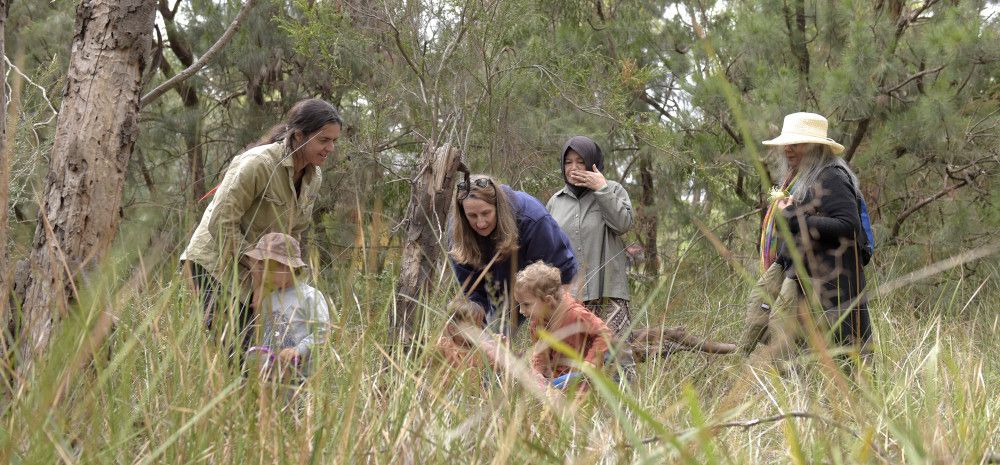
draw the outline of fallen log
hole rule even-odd
[[[733,344],[713,341],[688,334],[684,327],[657,327],[637,329],[633,333],[632,351],[636,362],[642,362],[657,356],[665,356],[678,351],[700,352],[719,355],[734,353],[737,347]]]

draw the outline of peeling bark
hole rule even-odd
[[[83,0],[77,10],[76,32],[73,40],[63,99],[58,118],[30,259],[30,268],[23,310],[19,373],[28,374],[35,358],[46,349],[53,327],[76,294],[74,281],[104,256],[117,230],[122,192],[126,171],[136,137],[142,76],[150,49],[156,0]]]
[[[0,58],[0,328],[5,327],[10,318],[8,297],[11,284],[9,277],[9,269],[7,249],[8,226],[9,190],[9,159],[6,146],[6,119],[7,97],[6,69],[5,62]],[[9,5],[8,0],[0,0],[0,57],[5,56],[5,26]],[[5,335],[0,334],[0,347],[5,353],[7,348]]]
[[[395,312],[390,321],[390,338],[397,346],[408,347],[412,344],[413,328],[419,300],[434,280],[434,271],[439,262],[444,244],[443,238],[447,230],[447,219],[457,172],[465,169],[459,149],[445,145],[433,151],[428,148],[418,175],[412,184],[411,194],[406,216],[407,227],[401,260],[400,274],[396,289]]]

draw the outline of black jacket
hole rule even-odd
[[[837,335],[840,342],[865,342],[871,337],[871,327],[866,298],[859,298],[866,285],[859,247],[859,237],[864,237],[857,201],[847,173],[834,164],[823,169],[807,195],[782,211],[799,252],[805,260],[805,267],[828,319],[835,320],[842,318]],[[787,244],[782,243],[777,258],[789,277],[806,278],[797,275]]]

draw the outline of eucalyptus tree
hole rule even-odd
[[[6,322],[9,318],[8,292],[10,288],[8,269],[8,255],[7,248],[8,226],[9,176],[9,166],[6,142],[6,113],[7,105],[6,56],[4,35],[9,4],[7,0],[0,0],[0,57],[4,58],[0,60],[0,201],[2,205],[0,209],[0,322]],[[6,349],[5,338],[0,334],[0,350]]]
[[[114,237],[120,219],[119,208],[126,170],[137,134],[141,80],[149,54],[155,6],[153,0],[83,0],[77,11],[76,35],[73,40],[65,89],[61,105],[30,258],[30,270],[23,309],[20,344],[21,364],[18,368],[22,374],[30,371],[34,358],[44,351],[57,318],[70,310],[66,306],[78,294],[75,280],[100,261]]]

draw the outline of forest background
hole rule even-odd
[[[1000,7],[996,2],[948,0],[809,1],[805,0],[697,1],[522,0],[410,1],[395,0],[218,2],[205,0],[43,1],[0,1],[5,17],[3,184],[7,189],[2,286],[11,300],[1,316],[8,322],[0,461],[11,463],[101,463],[239,461],[407,463],[532,461],[538,463],[708,462],[940,463],[999,460],[1000,304],[1000,188]],[[413,181],[432,149],[446,142],[459,149],[468,165],[545,200],[562,185],[558,152],[568,136],[586,134],[605,148],[605,175],[628,188],[639,221],[625,242],[643,247],[631,274],[639,325],[680,325],[717,339],[732,340],[741,332],[742,303],[756,269],[757,230],[777,159],[758,143],[779,133],[782,116],[797,110],[824,114],[859,178],[875,227],[876,256],[869,270],[878,367],[858,384],[813,363],[791,377],[755,378],[751,400],[726,410],[717,401],[743,373],[738,359],[681,354],[643,364],[638,382],[623,391],[601,383],[591,400],[562,408],[512,387],[483,393],[476,378],[444,383],[451,375],[424,352],[406,355],[392,351],[387,339]],[[346,124],[337,162],[324,167],[324,186],[306,242],[313,281],[335,302],[334,330],[306,417],[291,419],[221,363],[198,328],[193,303],[176,272],[176,260],[229,160],[264,133],[296,100],[319,96],[341,108]],[[93,176],[119,188],[89,194],[108,219],[64,266],[76,283],[62,303],[52,301],[31,261],[58,233],[59,206],[49,202],[70,127],[59,130],[78,73],[102,71],[73,63],[75,46],[104,5],[120,6],[148,20],[126,25],[151,44],[130,56],[139,63],[135,96],[144,95],[133,122],[120,123],[135,140],[107,153],[116,163],[89,165]],[[435,338],[454,279],[440,263],[434,290],[422,301],[417,334]],[[204,69],[158,96],[148,91],[196,63],[239,17],[238,29]],[[44,350],[24,347],[25,333],[44,341]],[[760,425],[725,423],[757,418]]]

